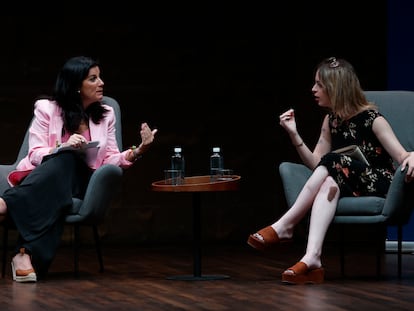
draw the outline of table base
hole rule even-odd
[[[230,277],[231,276],[223,275],[204,275],[200,276],[188,275],[179,275],[175,276],[167,277],[167,280],[173,280],[192,281],[205,281],[212,280],[229,279]]]
[[[166,279],[173,280],[194,281],[229,279],[229,276],[225,275],[203,275],[201,271],[201,209],[201,192],[233,191],[238,190],[239,184],[240,176],[233,175],[231,179],[222,181],[212,182],[210,176],[200,176],[186,177],[183,184],[179,185],[172,185],[166,184],[164,180],[152,183],[153,190],[157,191],[176,192],[189,192],[193,194],[192,204],[193,210],[193,275],[180,275],[168,277]]]

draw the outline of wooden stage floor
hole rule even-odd
[[[375,256],[373,252],[366,252],[364,248],[353,250],[346,255],[346,275],[343,279],[340,274],[338,249],[334,245],[326,247],[323,258],[326,271],[325,282],[319,285],[286,285],[281,283],[280,274],[299,259],[304,248],[302,244],[296,244],[279,246],[265,253],[256,252],[247,245],[207,245],[202,247],[202,275],[217,274],[230,276],[226,279],[194,281],[170,280],[170,276],[193,273],[193,253],[190,245],[166,246],[103,247],[105,271],[99,274],[95,248],[87,246],[82,246],[80,260],[80,275],[76,279],[73,274],[72,250],[70,246],[62,246],[58,253],[47,278],[36,283],[26,284],[12,282],[9,262],[6,277],[0,280],[0,307],[2,311],[11,310],[43,310],[234,310],[412,310],[414,306],[414,254],[403,254],[403,274],[401,279],[397,278],[397,254],[384,254],[381,277],[377,278],[375,272]]]

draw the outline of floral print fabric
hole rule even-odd
[[[395,170],[392,159],[385,149],[381,145],[372,130],[373,123],[376,118],[382,116],[378,111],[372,110],[365,110],[347,120],[343,120],[331,113],[329,115],[329,124],[332,140],[332,150],[338,149],[350,145],[358,145],[370,163],[369,166],[362,162],[348,156],[331,152],[323,156],[319,164],[325,166],[340,188],[340,197],[353,196],[376,196],[385,197],[393,177]]]

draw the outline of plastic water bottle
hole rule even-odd
[[[180,147],[175,147],[174,149],[174,153],[171,158],[171,168],[174,170],[180,170],[181,172],[181,178],[184,178],[185,176],[185,161],[184,157],[182,153],[182,148]]]
[[[213,151],[212,155],[210,157],[210,176],[212,181],[216,180],[217,177],[220,170],[221,170],[224,168],[224,164],[223,157],[220,152],[221,151],[219,147],[214,147],[212,151]]]

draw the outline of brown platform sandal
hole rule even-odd
[[[291,238],[287,239],[287,238],[280,239],[276,232],[271,226],[268,226],[264,228],[255,233],[250,235],[247,241],[248,245],[256,249],[263,251],[268,248],[276,244],[280,243],[291,242],[292,240]]]
[[[324,269],[322,268],[309,269],[307,265],[303,262],[298,262],[293,266],[289,268],[284,272],[282,274],[282,282],[289,284],[318,284],[323,283],[324,279]]]

